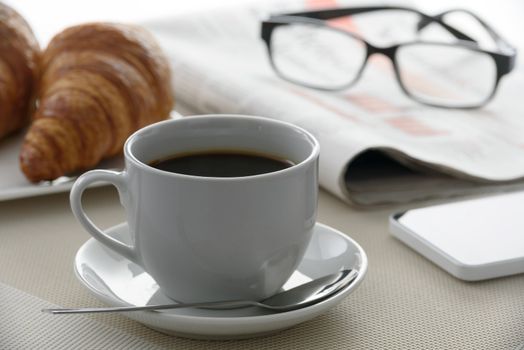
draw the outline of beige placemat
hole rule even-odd
[[[139,338],[151,345],[165,348],[188,349],[456,349],[474,349],[505,350],[514,349],[524,342],[524,275],[474,283],[463,282],[452,277],[390,236],[387,231],[387,217],[392,209],[370,212],[355,211],[330,195],[322,192],[319,204],[319,220],[346,233],[362,245],[369,258],[369,272],[361,287],[338,306],[320,317],[269,337],[235,341],[198,341],[172,337],[151,330],[120,315],[89,316],[90,319]],[[70,211],[67,194],[0,203],[0,281],[51,303],[63,306],[101,305],[75,279],[72,267],[75,251],[89,237],[76,222]],[[114,190],[109,187],[88,191],[84,204],[92,217],[102,227],[108,227],[123,220],[123,215]],[[0,322],[9,322],[9,315],[0,315]],[[70,333],[82,332],[71,327]],[[28,327],[26,332],[34,332],[33,327]],[[51,319],[50,323],[63,321]]]
[[[134,335],[121,331],[102,323],[83,316],[65,317],[58,317],[40,312],[42,308],[57,307],[55,305],[0,282],[0,294],[1,298],[0,309],[0,349],[39,349],[43,350],[100,349],[127,349],[134,348],[148,350],[155,350],[160,348]]]

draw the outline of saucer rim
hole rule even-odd
[[[361,262],[357,277],[352,282],[342,289],[326,299],[312,305],[302,308],[289,311],[259,315],[243,316],[221,317],[189,315],[152,311],[137,311],[133,313],[137,315],[140,314],[146,317],[154,317],[155,323],[167,321],[167,322],[180,321],[190,325],[190,324],[202,326],[204,322],[206,326],[227,326],[238,325],[239,321],[245,326],[252,325],[256,325],[269,320],[273,322],[307,318],[310,319],[324,313],[332,307],[336,305],[357,288],[363,280],[367,272],[368,266],[368,260],[367,255],[360,245],[350,237],[342,232],[326,224],[315,222],[315,228],[320,227],[326,230],[334,232],[343,239],[353,245],[361,256]],[[74,273],[79,282],[98,298],[101,301],[111,306],[131,306],[133,305],[114,298],[110,298],[107,294],[103,294],[86,282],[77,269],[77,259],[79,255],[91,245],[94,244],[104,247],[102,243],[93,238],[89,238],[78,250],[75,256],[74,263]],[[127,222],[123,222],[104,229],[106,232],[127,224]],[[125,315],[139,322],[143,322],[129,313]]]

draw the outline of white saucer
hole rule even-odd
[[[130,312],[125,315],[152,328],[169,334],[193,338],[219,339],[244,338],[263,335],[287,328],[316,317],[335,306],[356,289],[364,277],[367,269],[367,258],[365,252],[357,243],[340,232],[317,222],[311,242],[302,261],[283,289],[287,289],[316,278],[344,269],[354,269],[359,272],[358,277],[349,285],[329,298],[306,308],[280,313],[276,313],[253,307],[229,310],[181,309],[158,312],[154,311]],[[98,299],[111,306],[162,304],[174,302],[163,295],[155,281],[142,268],[101,245],[97,240],[90,238],[78,251],[75,260],[75,271],[78,278]],[[127,234],[127,224],[123,223],[106,230],[106,233],[122,241],[129,241]]]

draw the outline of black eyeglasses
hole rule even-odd
[[[411,8],[390,6],[392,7],[364,7],[346,8],[275,15],[262,22],[261,35],[267,46],[272,67],[280,77],[290,82],[311,88],[329,91],[336,91],[349,88],[359,79],[370,57],[375,54],[381,54],[388,57],[393,64],[395,75],[403,92],[411,98],[421,103],[437,107],[452,108],[478,108],[487,103],[495,94],[501,78],[513,70],[516,59],[516,49],[506,41],[491,27],[476,15],[466,10],[451,10],[432,16]],[[347,16],[386,10],[404,11],[417,15],[416,31],[421,31],[431,24],[437,24],[455,38],[453,42],[442,42],[417,40],[386,47],[378,47],[371,44],[356,33],[331,25],[330,20]],[[496,43],[496,51],[483,50],[474,39],[443,21],[445,16],[459,12],[463,12],[473,17]]]

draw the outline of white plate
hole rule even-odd
[[[358,271],[358,277],[346,287],[329,298],[306,308],[279,313],[252,307],[230,310],[180,309],[176,310],[129,312],[126,316],[164,333],[193,338],[222,339],[243,338],[263,335],[287,328],[311,319],[325,312],[338,304],[354,290],[364,278],[367,268],[367,258],[365,253],[357,243],[342,233],[317,222],[311,242],[301,263],[283,288],[285,290],[319,277],[344,269],[353,269]],[[78,278],[98,299],[111,306],[162,304],[174,302],[163,294],[154,280],[142,268],[108,249],[92,238],[79,249],[75,259],[75,271]],[[107,230],[108,234],[120,240],[129,242],[127,224],[123,223]]]
[[[76,177],[62,177],[54,181],[49,181],[37,183],[30,183],[22,172],[19,167],[19,153],[24,138],[25,132],[20,132],[0,141],[0,201],[48,194],[69,191]],[[96,168],[103,169],[123,169],[123,156],[118,156],[114,158],[100,163]]]
[[[0,201],[48,194],[69,191],[73,184],[76,177],[63,177],[56,179],[58,180],[36,183],[29,182],[19,168],[19,153],[26,131],[23,130],[0,141]],[[96,168],[101,169],[123,169],[124,165],[123,156],[118,156],[101,162]],[[181,117],[176,111],[171,111],[171,119]]]

